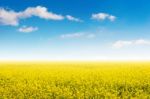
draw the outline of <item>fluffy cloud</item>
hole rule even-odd
[[[90,38],[88,39],[96,37],[96,35],[91,33],[88,33],[80,32],[78,33],[74,33],[66,34],[62,34],[60,37],[64,39],[67,38]]]
[[[14,26],[18,25],[18,19],[19,21],[18,15],[19,14],[13,11],[8,11],[2,8],[0,8],[0,24],[6,25],[10,25]]]
[[[98,13],[96,14],[92,14],[92,19],[98,20],[102,20],[102,21],[107,19],[111,21],[115,21],[116,18],[117,17],[106,13]]]
[[[28,33],[35,31],[39,30],[38,29],[37,27],[28,27],[24,26],[18,29],[19,32]]]
[[[52,20],[62,20],[65,18],[61,15],[55,14],[56,13],[48,12],[48,11],[46,7],[38,6],[36,7],[29,7],[23,11],[19,12],[16,12],[12,10],[7,10],[3,8],[0,8],[0,24],[6,25],[17,26],[19,24],[19,20],[22,19],[29,18],[33,16],[36,16],[43,19]]]
[[[84,22],[78,18],[76,18],[70,15],[66,15],[66,18],[71,21],[80,22]]]
[[[137,40],[126,41],[122,40],[116,41],[113,45],[114,48],[121,48],[127,46],[141,45],[150,45],[150,41],[149,40],[139,39]]]
[[[109,15],[108,19],[111,21],[115,21],[116,17],[112,15]]]
[[[22,18],[26,18],[34,16],[36,16],[40,18],[51,20],[61,20],[65,18],[61,15],[58,15],[51,12],[48,12],[47,8],[46,7],[38,6],[36,7],[30,7],[25,10],[26,11],[20,12],[19,13],[18,17]]]

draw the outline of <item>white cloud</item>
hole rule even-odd
[[[76,18],[70,15],[66,15],[66,18],[71,21],[80,22],[84,22],[78,18]]]
[[[78,38],[83,36],[85,34],[83,33],[74,33],[70,34],[65,34],[61,35],[61,38]]]
[[[7,10],[3,8],[0,8],[0,24],[6,25],[17,26],[19,24],[19,20],[22,19],[29,18],[33,16],[36,16],[43,19],[52,20],[62,20],[65,18],[61,15],[55,14],[56,13],[48,12],[48,11],[46,7],[38,6],[36,7],[29,7],[23,11],[19,12],[16,12],[12,10]]]
[[[108,19],[111,21],[115,21],[116,17],[112,15],[109,15]]]
[[[118,40],[120,41],[116,41],[113,45],[113,47],[118,48],[124,47],[125,46],[132,45],[132,41],[124,41]]]
[[[121,48],[126,46],[130,46],[141,45],[150,45],[150,41],[149,40],[139,39],[137,40],[132,40],[126,41],[122,40],[116,41],[113,45],[114,48]]]
[[[101,20],[102,21],[107,19],[111,21],[115,21],[116,18],[117,17],[106,13],[98,13],[96,14],[92,14],[92,19],[99,20]]]
[[[62,34],[60,37],[64,39],[67,38],[86,38],[90,39],[91,38],[95,38],[96,36],[96,34],[89,33],[81,32],[77,32],[79,33],[74,33],[66,34]]]
[[[0,8],[0,24],[6,25],[10,25],[14,26],[18,25],[18,19],[19,21],[18,17],[18,13],[17,13],[13,11],[12,10],[8,11],[2,8]]]
[[[35,16],[45,19],[52,20],[61,20],[65,18],[61,15],[58,15],[51,12],[48,12],[47,8],[46,7],[38,6],[36,7],[28,7],[25,11],[21,12],[20,11],[18,17],[22,18],[26,18],[30,17]]]
[[[139,39],[140,40],[136,40],[133,42],[137,45],[150,45],[150,41],[149,40]]]
[[[19,32],[28,33],[35,31],[39,30],[38,29],[37,27],[28,27],[24,26],[18,29]]]

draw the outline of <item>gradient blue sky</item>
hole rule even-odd
[[[128,60],[149,60],[150,58],[150,1],[148,0],[84,0],[33,0],[0,0],[0,59],[3,60]],[[52,13],[59,16],[61,15],[64,19],[53,19],[39,16],[43,14],[42,12],[40,13],[33,14],[33,12],[30,13],[30,17],[28,16],[21,17],[21,18],[17,16],[19,12],[24,12],[29,8],[36,10],[37,7],[43,8],[47,9],[46,13]],[[12,19],[14,22],[18,21],[18,25],[12,23]],[[110,16],[116,17],[112,21],[110,18]],[[97,17],[93,19],[92,15],[97,15]],[[67,15],[71,16],[72,19],[68,19]],[[11,12],[14,12],[13,16]],[[16,17],[13,19],[12,17]]]

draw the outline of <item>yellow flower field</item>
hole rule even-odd
[[[0,99],[133,99],[150,99],[150,62],[11,62],[5,63],[7,62],[0,62]]]

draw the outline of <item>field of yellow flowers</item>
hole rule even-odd
[[[11,62],[5,63],[7,62],[0,62],[0,99],[132,99],[130,98],[139,99],[150,99],[150,62]]]

